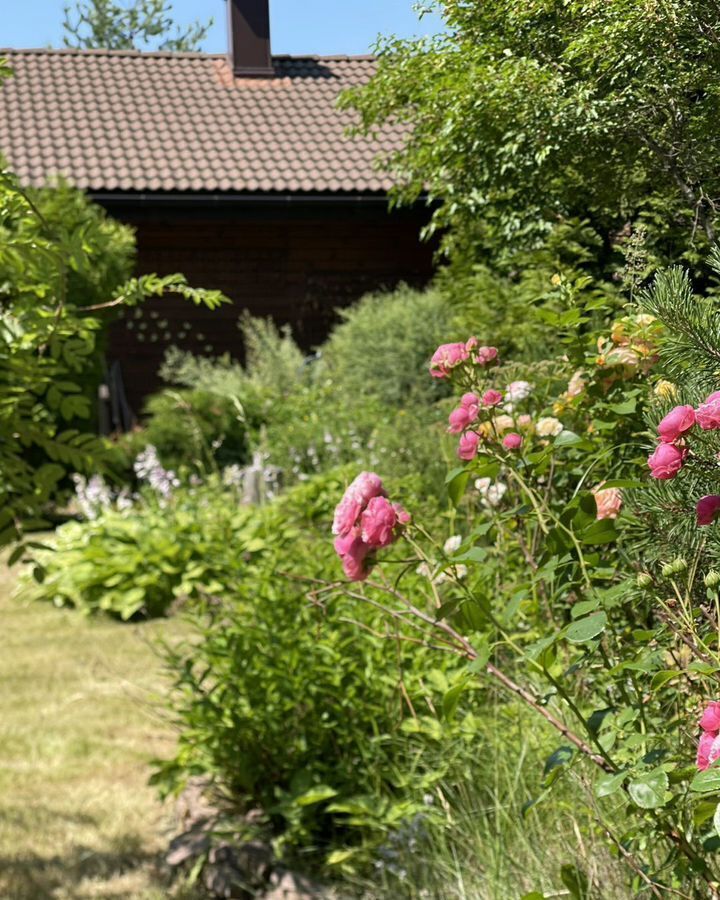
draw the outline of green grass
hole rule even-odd
[[[171,804],[164,808],[147,782],[151,757],[171,754],[174,737],[158,702],[166,687],[159,660],[151,645],[155,638],[179,632],[179,624],[169,621],[129,626],[106,619],[89,620],[74,611],[56,609],[44,604],[27,604],[11,596],[15,576],[0,564],[0,897],[21,900],[100,898],[132,898],[158,900],[172,895],[157,860],[173,827]]]
[[[520,705],[510,704],[485,709],[484,726],[477,736],[477,763],[474,772],[464,772],[432,799],[435,808],[441,806],[445,825],[411,830],[398,841],[388,843],[371,883],[359,883],[358,894],[365,900],[517,900],[535,892],[547,898],[564,897],[574,900],[628,900],[630,871],[611,849],[596,816],[600,815],[584,765],[567,772],[543,800],[543,770],[545,758],[558,746],[558,739]],[[602,813],[622,835],[623,809],[606,804]],[[575,878],[580,886],[574,895],[567,887]]]

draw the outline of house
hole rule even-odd
[[[211,313],[174,298],[145,306],[142,320],[114,324],[108,352],[120,364],[129,399],[136,409],[142,397],[157,386],[157,369],[169,344],[210,354],[241,352],[237,320],[243,309],[290,324],[299,343],[308,349],[323,339],[335,317],[334,309],[349,304],[368,291],[394,287],[399,281],[422,286],[432,273],[432,247],[418,239],[428,214],[425,208],[390,211],[387,199],[389,180],[374,165],[377,157],[398,147],[404,136],[400,129],[389,129],[373,140],[347,137],[352,115],[336,110],[338,93],[371,77],[375,64],[372,57],[271,57],[268,0],[228,0],[229,55],[62,50],[0,50],[15,73],[0,91],[0,149],[25,184],[40,185],[59,174],[89,194],[114,216],[137,229],[139,272],[184,273],[192,284],[222,290],[235,302]]]

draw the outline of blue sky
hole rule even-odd
[[[438,18],[427,16],[421,22],[413,9],[413,0],[271,0],[272,52],[300,54],[366,53],[380,34],[396,34],[403,37],[433,33],[439,30]],[[63,9],[71,0],[0,0],[0,47],[25,47],[62,46],[62,31]],[[226,48],[226,0],[171,0],[176,21],[182,22],[213,17],[216,22],[203,48],[209,52],[224,52]]]

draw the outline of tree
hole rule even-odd
[[[228,299],[218,292],[191,288],[182,275],[129,277],[135,253],[131,231],[110,219],[79,192],[66,188],[25,190],[0,159],[0,473],[0,547],[21,539],[26,532],[49,526],[42,516],[47,505],[63,497],[70,472],[92,473],[105,467],[109,450],[92,429],[92,395],[84,389],[96,371],[105,310],[139,304],[147,297],[172,293],[212,309]],[[0,58],[0,82],[10,72]],[[20,545],[11,558],[16,559],[23,552]]]
[[[212,18],[204,24],[198,20],[184,28],[175,23],[172,16],[172,4],[166,0],[130,0],[129,4],[112,0],[77,0],[76,8],[66,7],[63,26],[65,31],[64,42],[66,46],[84,49],[101,48],[115,50],[155,50],[182,52],[198,50],[213,23]]]
[[[386,162],[398,181],[397,199],[414,200],[427,191],[439,204],[433,224],[447,229],[446,245],[451,249],[468,236],[495,254],[538,245],[561,222],[589,220],[608,252],[629,223],[644,223],[650,244],[662,261],[681,257],[699,261],[716,237],[720,179],[717,157],[720,123],[716,113],[720,91],[720,11],[713,0],[537,0],[515,3],[504,0],[435,0],[445,19],[446,32],[431,40],[386,40],[379,45],[379,70],[368,86],[348,92],[343,102],[361,113],[362,128],[369,131],[395,119],[410,126],[405,145]]]

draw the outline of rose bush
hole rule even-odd
[[[417,567],[433,584],[430,604],[403,586],[402,574],[386,590],[391,615],[413,617],[429,643],[467,660],[467,687],[482,674],[506,697],[518,697],[557,731],[559,745],[544,765],[547,790],[568,771],[576,772],[588,787],[584,801],[607,838],[627,863],[630,889],[654,895],[715,896],[718,872],[713,855],[720,826],[720,781],[715,765],[720,756],[720,703],[715,699],[720,668],[720,574],[711,565],[720,558],[720,541],[712,527],[720,508],[717,486],[720,454],[720,392],[702,389],[716,365],[720,326],[701,305],[705,331],[704,368],[689,371],[677,349],[698,336],[698,311],[686,277],[674,272],[661,277],[641,299],[643,309],[616,322],[589,353],[585,338],[583,365],[572,372],[563,390],[556,376],[533,388],[533,380],[505,380],[513,369],[493,352],[489,360],[479,352],[476,338],[437,349],[429,373],[452,383],[460,397],[447,426],[463,466],[449,473],[447,484],[463,534],[443,547],[414,520],[403,533]],[[647,459],[651,480],[642,478],[646,415],[658,441]],[[557,372],[577,361],[569,355]]]

